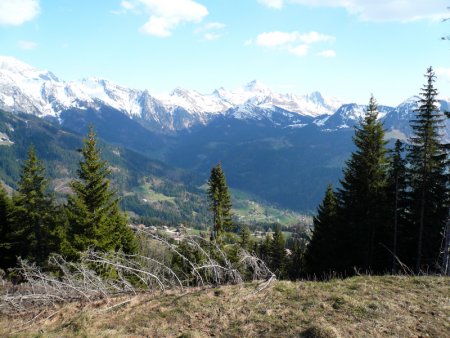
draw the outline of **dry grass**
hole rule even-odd
[[[36,319],[0,317],[0,336],[15,337],[207,337],[211,336],[230,337],[308,337],[325,338],[348,337],[448,337],[450,330],[450,279],[443,277],[369,277],[365,276],[326,282],[274,282],[269,288],[254,294],[256,284],[246,284],[238,286],[228,286],[215,289],[192,289],[185,293],[176,292],[141,295],[130,298],[115,299],[113,303],[69,304],[60,309],[44,310]]]

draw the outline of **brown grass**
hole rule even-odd
[[[11,337],[208,337],[212,336],[229,337],[290,337],[323,338],[352,337],[449,337],[450,327],[450,279],[443,277],[365,277],[325,282],[275,282],[268,288],[255,294],[255,284],[222,287],[217,289],[192,289],[184,293],[174,291],[170,293],[136,296],[132,298],[116,299],[111,303],[99,302],[92,304],[69,304],[59,309],[45,310],[36,319],[19,317],[0,317],[0,336]],[[115,303],[120,305],[111,308]]]

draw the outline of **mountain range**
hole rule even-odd
[[[234,90],[219,88],[208,94],[202,94],[194,90],[178,88],[167,94],[154,95],[147,90],[130,89],[100,78],[91,78],[78,81],[63,81],[49,71],[38,69],[11,57],[0,57],[0,109],[15,114],[27,113],[44,119],[56,126],[80,133],[85,133],[87,124],[93,123],[99,135],[104,141],[130,149],[144,156],[162,161],[169,165],[190,170],[204,178],[208,176],[209,169],[218,161],[222,162],[231,186],[250,192],[270,202],[296,210],[314,210],[321,198],[327,182],[338,183],[341,170],[353,147],[351,140],[354,128],[364,115],[367,106],[353,103],[346,103],[335,98],[327,97],[318,92],[305,95],[277,93],[259,82],[254,81]],[[418,96],[411,96],[395,107],[379,104],[379,115],[390,139],[398,138],[406,140],[411,133],[409,122],[418,106]],[[440,103],[442,111],[450,110],[450,98],[441,98]],[[445,140],[450,140],[450,127],[448,123],[443,131]],[[14,142],[14,136],[11,132],[9,138]]]

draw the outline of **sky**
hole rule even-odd
[[[256,79],[278,92],[302,94],[319,91],[324,95],[338,98],[345,102],[367,103],[372,93],[380,104],[396,105],[411,96],[418,94],[425,80],[423,76],[428,66],[433,66],[438,77],[436,84],[441,96],[450,98],[450,41],[441,40],[442,36],[450,35],[450,21],[442,21],[450,15],[450,0],[176,0],[0,0],[0,55],[13,56],[38,68],[50,70],[62,80],[77,80],[89,77],[104,78],[125,86],[157,93],[168,92],[177,87],[194,89],[202,93],[209,93],[218,88],[234,89]]]

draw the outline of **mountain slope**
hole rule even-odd
[[[108,161],[112,172],[111,179],[114,187],[123,197],[122,204],[128,212],[150,217],[175,224],[181,222],[196,223],[200,226],[208,221],[208,212],[206,207],[204,192],[198,188],[204,182],[199,177],[182,170],[173,168],[125,148],[100,142],[102,157]],[[82,147],[82,136],[59,127],[31,115],[17,114],[12,114],[0,111],[0,134],[7,142],[0,143],[0,178],[8,185],[14,188],[19,178],[22,164],[26,157],[27,149],[32,143],[35,147],[38,155],[44,162],[47,174],[50,178],[50,187],[58,193],[59,198],[63,198],[70,190],[69,183],[75,176],[81,156],[77,150]],[[147,191],[141,192],[139,187],[147,185]],[[158,196],[158,198],[145,200],[148,195]]]

